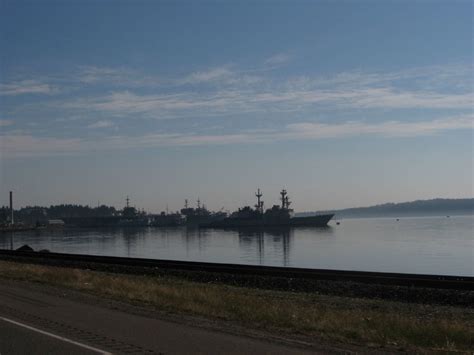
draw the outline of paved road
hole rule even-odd
[[[79,343],[63,337],[59,337],[56,335],[4,317],[0,317],[0,354],[63,354],[76,355],[105,353],[100,349],[91,348],[85,344]]]
[[[224,333],[164,320],[132,314],[102,306],[91,304],[52,293],[38,286],[21,283],[0,280],[0,354],[93,354],[101,351],[105,352],[131,354],[303,354],[308,352],[299,348],[294,348],[258,339]]]

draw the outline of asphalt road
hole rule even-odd
[[[51,288],[25,283],[0,280],[0,355],[19,354],[95,354],[99,353],[148,354],[298,354],[310,353],[305,349],[292,347],[274,342],[197,327],[177,322],[134,314],[68,297],[66,292],[51,292]]]
[[[74,342],[66,338],[59,338],[55,335],[27,325],[23,323],[0,317],[0,354],[53,354],[63,354],[76,355],[105,353],[99,349],[90,349],[84,344]]]

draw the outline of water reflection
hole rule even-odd
[[[267,248],[274,251],[273,255],[280,255],[282,259],[281,265],[288,267],[290,255],[290,249],[293,238],[293,228],[281,228],[242,228],[235,230],[238,234],[239,242],[239,246],[245,254],[251,253],[253,251],[256,253],[259,264],[265,264],[265,244]]]
[[[208,244],[208,240],[209,234],[207,230],[204,230],[197,227],[181,227],[182,233],[184,237],[184,244],[186,248],[186,255],[189,256],[196,251],[198,251],[198,253],[202,253],[206,248]]]
[[[144,239],[148,233],[147,228],[125,228],[112,232],[112,236],[115,238],[119,237],[123,240],[126,251],[126,255],[129,257],[136,254],[134,252],[138,243],[139,239]]]

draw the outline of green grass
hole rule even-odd
[[[324,296],[315,294],[270,291],[213,284],[197,283],[169,277],[133,276],[67,268],[43,266],[0,261],[0,277],[5,278],[38,282],[87,292],[118,300],[152,307],[159,310],[177,314],[195,315],[214,320],[230,321],[248,328],[264,330],[279,334],[291,335],[311,341],[341,342],[360,345],[391,347],[423,351],[468,351],[474,349],[474,309],[410,304],[395,302]]]

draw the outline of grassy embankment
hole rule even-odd
[[[118,300],[152,307],[160,311],[205,317],[209,319],[230,321],[248,328],[258,329],[297,337],[316,342],[343,343],[375,347],[379,346],[409,350],[428,351],[438,350],[445,351],[468,351],[474,349],[474,310],[455,307],[409,304],[376,300],[368,300],[340,297],[332,297],[315,294],[271,291],[192,282],[169,277],[131,276],[84,270],[34,265],[0,261],[0,278],[33,281],[82,291]]]

